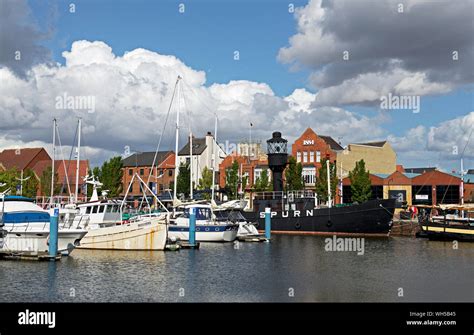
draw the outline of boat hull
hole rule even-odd
[[[154,220],[145,223],[138,222],[88,230],[86,236],[82,239],[81,244],[78,248],[85,249],[125,250],[164,250],[166,245],[167,237],[167,225],[161,221]]]
[[[433,223],[429,223],[425,224],[420,224],[422,232],[419,237],[426,237],[432,240],[449,241],[453,241],[474,242],[474,226],[464,225],[448,225]]]
[[[2,251],[5,251],[19,253],[27,253],[32,255],[49,251],[49,230],[47,233],[43,230],[32,230],[20,231],[17,230],[9,231],[4,240]],[[69,255],[74,249],[80,245],[81,239],[85,236],[87,232],[83,230],[73,229],[60,229],[58,233],[58,253],[65,255]]]
[[[395,199],[386,199],[382,200],[374,200],[368,201],[362,204],[339,207],[314,209],[295,211],[271,211],[271,229],[272,233],[311,235],[340,235],[381,236],[388,236],[393,222],[393,216],[395,208]],[[251,222],[256,222],[258,231],[265,230],[265,223],[264,212],[247,212],[243,211],[242,213],[247,220]]]
[[[196,225],[196,241],[201,242],[229,242],[233,241],[237,238],[238,226],[216,226],[214,227],[210,225]],[[189,241],[189,226],[169,225],[169,237],[185,241]]]

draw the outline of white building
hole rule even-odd
[[[202,178],[202,170],[206,167],[212,171],[214,167],[217,175],[219,171],[219,165],[226,156],[225,151],[219,146],[211,132],[208,132],[204,138],[199,138],[193,137],[192,144],[193,145],[192,152],[192,177],[195,188],[199,185],[199,179]],[[178,156],[179,165],[183,163],[187,164],[191,164],[190,151],[190,144],[188,139],[188,143],[179,151]],[[214,160],[214,152],[218,153],[217,160]],[[216,183],[218,183],[218,177],[216,174]]]

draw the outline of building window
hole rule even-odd
[[[169,170],[168,173],[169,177],[172,177],[173,175],[173,170]]]
[[[253,183],[255,184],[255,183],[257,179],[258,178],[259,178],[262,172],[262,169],[260,168],[256,168],[254,171],[254,179]]]
[[[140,175],[144,175],[144,169],[140,169]]]
[[[297,153],[297,157],[296,158],[297,162],[301,162],[301,153],[299,150]]]
[[[316,162],[318,162],[318,164],[321,160],[321,155],[320,151],[316,151]]]
[[[303,180],[306,186],[307,185],[314,185],[316,181],[316,168],[314,167],[304,167],[302,173]]]
[[[128,172],[129,176],[132,176],[133,174],[133,169],[129,169]]]
[[[131,184],[129,190],[130,193],[133,193],[133,184]]]
[[[303,163],[307,163],[308,161],[308,152],[304,151],[306,152],[303,152]]]
[[[314,153],[312,150],[310,153],[310,162],[313,163],[314,161]]]
[[[160,169],[159,172],[158,176],[164,175],[162,174],[164,173],[163,169]]]

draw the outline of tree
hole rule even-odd
[[[289,190],[302,190],[304,186],[303,182],[302,173],[303,168],[301,163],[297,163],[296,159],[292,156],[289,156],[288,166],[285,172],[286,182],[286,189]]]
[[[203,177],[199,179],[198,186],[197,188],[200,190],[208,190],[212,188],[213,187],[212,182],[212,171],[206,167],[205,166],[201,173]],[[203,196],[206,199],[210,199],[210,194],[208,193],[204,193]]]
[[[185,197],[188,197],[190,193],[190,169],[189,164],[181,163],[179,167],[179,173],[177,177],[177,193],[180,194],[184,194]]]
[[[239,180],[238,169],[239,171],[239,165],[237,161],[233,161],[231,168],[226,170],[226,188],[229,195],[231,199],[236,199],[237,197],[238,186]]]
[[[3,192],[10,188],[10,194],[16,194],[20,190],[21,181],[17,179],[21,177],[21,173],[13,168],[5,171],[0,172],[0,184],[6,184],[0,190]],[[27,169],[23,171],[23,179],[28,178],[28,179],[23,181],[22,186],[22,195],[26,197],[34,198],[36,196],[38,188],[38,181],[34,173],[31,169]]]
[[[35,198],[37,194],[38,186],[38,180],[36,176],[32,170],[30,169],[26,169],[23,173],[23,179],[28,178],[28,179],[23,181],[22,186],[22,195],[26,197],[33,198]],[[21,182],[17,180],[17,183],[20,184]]]
[[[40,184],[41,194],[47,196],[51,197],[51,183],[52,171],[52,167],[47,167],[43,172],[40,178]],[[58,183],[58,175],[56,172],[54,177],[55,183],[53,192],[57,195],[61,190],[61,186]]]
[[[123,187],[122,181],[123,173],[122,166],[123,168],[122,159],[120,156],[112,157],[109,161],[104,162],[97,177],[102,184],[103,182],[102,190],[108,190],[108,195],[111,197],[118,197],[122,191]]]
[[[264,169],[261,174],[260,177],[257,178],[254,187],[255,191],[270,191],[272,190],[272,186],[270,181],[269,178],[267,169]]]
[[[16,189],[19,182],[16,178],[20,177],[19,176],[18,171],[17,171],[14,168],[0,172],[0,184],[5,184],[4,186],[0,188],[0,191],[3,192],[9,189],[11,194],[16,194]]]
[[[369,171],[366,171],[365,167],[365,163],[363,159],[355,163],[355,168],[349,172],[349,178],[351,183],[351,187],[352,201],[361,203],[366,201],[370,199],[371,195],[371,184],[370,175]]]
[[[327,158],[321,160],[321,166],[318,171],[318,177],[315,185],[315,189],[319,200],[324,202],[328,202],[328,190],[327,167]],[[336,190],[338,181],[336,174],[336,166],[333,162],[329,164],[330,176],[330,182],[331,194],[333,200],[336,195]]]
[[[200,190],[212,189],[210,188],[214,185],[212,185],[212,171],[206,167],[203,168],[201,175],[202,173],[202,178],[199,179],[198,188]]]

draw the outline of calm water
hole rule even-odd
[[[221,301],[238,302],[289,301],[325,302],[408,301],[474,301],[474,244],[460,243],[458,250],[453,250],[451,242],[434,242],[412,238],[365,239],[365,255],[359,256],[354,252],[327,252],[324,248],[326,239],[319,237],[287,236],[273,236],[272,243],[240,243],[237,249],[234,244],[201,244],[201,250],[183,250],[176,252],[136,252],[75,250],[72,255],[57,263],[5,261],[0,262],[0,302],[44,302],[55,301],[78,302],[88,301],[99,302],[157,302],[194,301],[217,302]],[[398,288],[403,288],[404,297],[398,297]],[[288,295],[294,291],[294,298]]]

